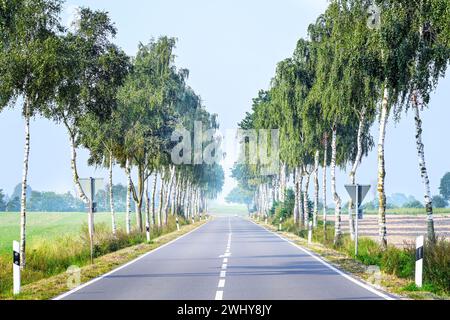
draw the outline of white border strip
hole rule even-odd
[[[183,238],[205,226],[214,220],[209,220],[209,221],[181,236],[144,254],[127,263],[112,270],[83,284],[71,290],[50,300],[60,300],[98,281],[114,273],[123,269],[136,262],[157,251]]]
[[[322,259],[317,255],[291,241],[291,240],[287,239],[276,233],[268,229],[267,229],[251,220],[249,221],[261,228],[273,234],[309,255],[326,266],[330,269],[347,279],[361,287],[373,293],[386,300],[396,300],[396,299],[375,289],[375,288],[358,280],[338,269]]]

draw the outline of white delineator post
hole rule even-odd
[[[176,221],[177,231],[180,231],[180,229],[178,217],[176,217]]]
[[[424,248],[424,236],[418,236],[416,240],[416,257],[415,278],[415,283],[417,287],[421,288],[423,284],[423,268]]]
[[[311,221],[309,221],[308,228],[308,244],[311,244],[312,242],[312,230],[313,222]]]
[[[282,219],[280,216],[279,230],[280,232],[282,229]]]
[[[148,221],[146,221],[146,234],[147,242],[150,242],[151,239],[150,226]]]
[[[20,294],[21,278],[20,271],[21,273],[20,266],[20,259],[21,261],[20,254],[20,246],[18,241],[13,241],[13,294],[16,295]]]

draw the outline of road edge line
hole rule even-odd
[[[94,283],[110,275],[127,267],[132,264],[161,249],[183,238],[205,226],[209,224],[213,220],[209,220],[209,221],[184,234],[179,237],[168,242],[146,253],[145,253],[123,265],[116,268],[102,275],[92,279],[85,283],[67,292],[57,296],[49,300],[58,301]]]
[[[361,281],[357,279],[345,272],[332,265],[324,260],[318,254],[314,253],[309,250],[278,234],[262,226],[251,220],[248,220],[257,226],[277,236],[281,239],[289,243],[312,257],[326,266],[330,269],[342,276],[348,280],[369,291],[373,293],[386,300],[396,300],[396,298],[392,297],[388,294],[382,292],[373,287],[368,284]]]

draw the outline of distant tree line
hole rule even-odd
[[[55,192],[39,191],[31,190],[33,189],[28,185],[27,204],[27,210],[33,212],[86,212],[86,204],[70,192],[60,194]],[[9,198],[1,188],[0,190],[0,212],[20,212],[20,198],[21,184],[19,183],[15,188],[11,196]],[[120,212],[125,212],[126,206],[127,187],[118,183],[117,185],[113,185],[114,199],[113,199],[115,208]],[[102,212],[108,212],[110,205],[110,195],[105,190],[109,190],[109,186],[106,186],[104,190],[99,190],[96,195],[97,211]],[[134,211],[134,203],[133,202],[131,206]]]

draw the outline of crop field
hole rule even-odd
[[[422,214],[386,214],[388,243],[401,247],[408,243],[415,241],[416,237],[422,235],[426,235],[427,231],[427,224],[426,215]],[[364,219],[359,221],[359,232],[360,236],[368,237],[375,240],[378,240],[378,217],[375,215],[365,215]],[[434,218],[436,235],[440,237],[450,238],[450,214],[437,214]],[[348,219],[348,215],[342,214],[342,228],[344,232],[348,232],[349,228]],[[329,221],[333,221],[334,217],[330,215],[328,218]]]
[[[30,247],[34,242],[41,240],[56,239],[62,236],[69,235],[76,235],[80,233],[83,224],[87,224],[87,213],[77,213],[69,212],[59,213],[49,213],[29,212],[27,215],[27,243]],[[14,213],[9,212],[5,213],[0,213],[0,256],[8,255],[12,255],[12,240],[19,240],[20,235],[19,226],[20,218],[19,213]],[[109,227],[111,219],[110,213],[95,213],[95,224],[101,223]],[[116,218],[120,227],[124,227],[125,224],[124,213],[117,213]],[[132,216],[132,223],[135,221]]]

